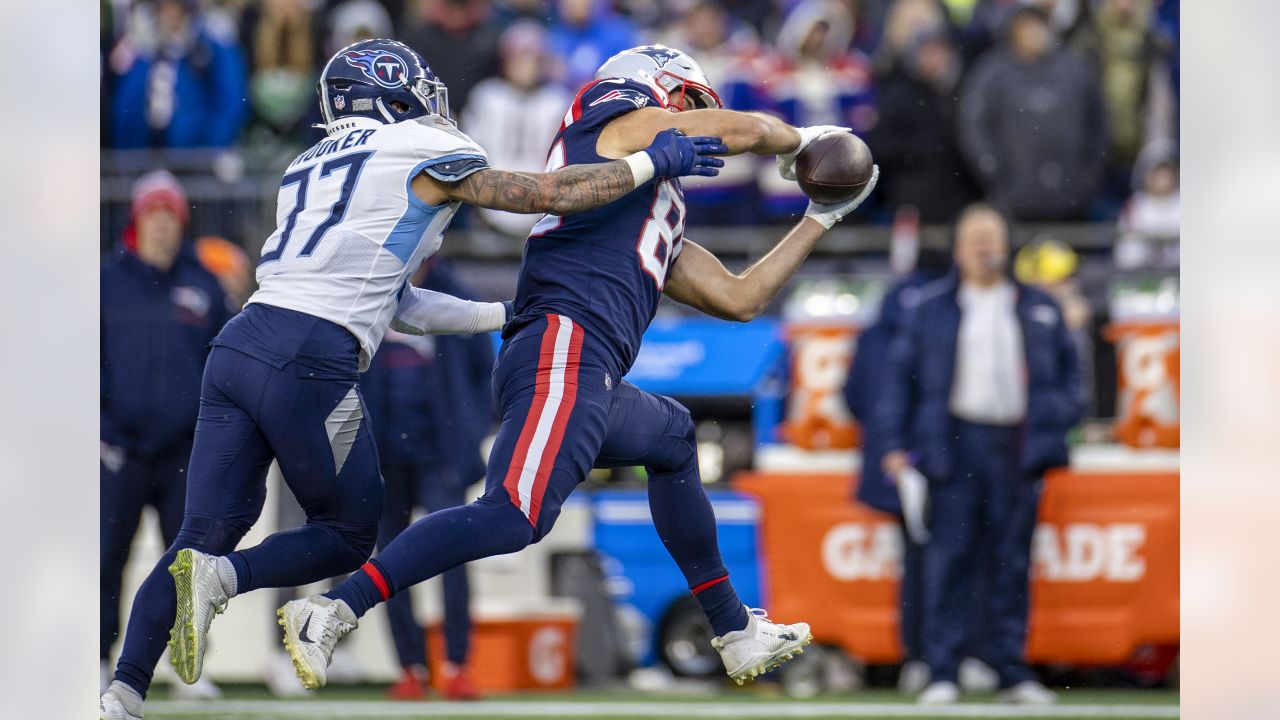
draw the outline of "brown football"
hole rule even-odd
[[[823,136],[813,141],[799,154],[796,164],[796,176],[801,189],[806,195],[817,203],[830,204],[843,202],[852,198],[862,191],[871,177],[874,163],[870,149],[861,139],[851,133],[839,133]]]

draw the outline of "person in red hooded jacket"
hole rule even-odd
[[[121,578],[143,509],[149,505],[156,509],[165,546],[172,543],[182,522],[185,498],[185,475],[196,420],[202,371],[208,345],[230,316],[227,297],[217,279],[204,268],[184,236],[189,216],[187,197],[176,178],[164,170],[143,175],[134,186],[130,222],[122,241],[104,262],[100,277],[100,652],[105,686],[110,653],[119,633]],[[197,689],[204,695],[217,691],[207,684]]]

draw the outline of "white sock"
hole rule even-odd
[[[217,571],[225,593],[227,594],[228,598],[233,597],[237,594],[238,588],[238,578],[234,566],[226,556],[220,556],[216,558]]]

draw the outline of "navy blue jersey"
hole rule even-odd
[[[508,326],[513,329],[547,313],[566,315],[608,346],[623,373],[632,366],[643,334],[655,314],[665,280],[680,251],[684,226],[684,199],[678,180],[652,180],[612,203],[590,211],[563,216],[545,215],[534,228],[526,243],[515,303],[516,319]],[[637,81],[607,78],[587,85],[576,96],[553,143],[548,158],[548,171],[569,165],[609,162],[596,152],[596,143],[602,129],[613,119],[638,108],[661,105],[654,91]]]

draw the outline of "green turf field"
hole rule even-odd
[[[711,694],[682,692],[642,693],[631,691],[584,691],[560,694],[509,695],[477,703],[422,702],[414,703],[384,701],[381,688],[331,687],[312,697],[287,700],[272,699],[262,687],[226,687],[226,699],[213,702],[167,701],[162,690],[155,693],[146,708],[147,720],[324,720],[332,718],[359,720],[385,720],[411,718],[450,720],[548,718],[662,720],[697,718],[805,718],[811,720],[846,718],[999,718],[1010,720],[1041,718],[1111,718],[1117,720],[1178,717],[1177,691],[1099,690],[1064,690],[1058,706],[1030,709],[993,704],[991,696],[977,696],[957,706],[940,709],[922,709],[889,690],[868,690],[853,694],[828,694],[812,700],[792,700],[781,695],[773,685]]]

